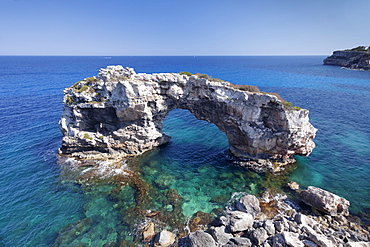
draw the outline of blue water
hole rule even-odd
[[[118,243],[123,240],[131,241],[133,237],[129,227],[122,223],[122,212],[133,203],[133,190],[129,187],[122,188],[118,199],[107,193],[113,188],[98,185],[85,188],[65,178],[57,161],[56,152],[61,143],[62,136],[58,128],[58,122],[62,109],[63,89],[84,78],[96,75],[100,67],[119,64],[135,68],[136,72],[177,72],[184,71],[205,73],[238,84],[258,85],[262,91],[279,93],[282,97],[296,105],[310,110],[311,123],[318,129],[315,141],[317,146],[309,157],[298,157],[298,163],[288,175],[290,180],[298,181],[303,187],[311,185],[329,190],[351,201],[351,211],[356,214],[370,209],[370,112],[370,72],[345,70],[335,67],[322,65],[323,56],[253,57],[29,57],[4,57],[0,58],[0,212],[0,246],[52,246],[58,238],[58,231],[69,225],[73,226],[82,221],[86,229],[77,233],[63,245],[84,243],[88,246],[100,246],[108,242]],[[196,119],[187,111],[173,110],[165,121],[165,132],[173,137],[171,142],[151,153],[149,158],[143,159],[137,168],[143,180],[150,185],[158,196],[157,203],[152,203],[153,210],[167,208],[161,201],[161,190],[175,189],[182,198],[181,211],[185,218],[200,210],[207,213],[222,205],[233,192],[257,193],[268,187],[281,185],[268,175],[257,174],[234,167],[224,158],[228,139],[213,125]]]

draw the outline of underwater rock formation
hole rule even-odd
[[[124,68],[120,66],[109,66],[100,70],[97,77],[87,78],[64,90],[64,108],[60,122],[60,128],[64,136],[59,152],[81,158],[87,158],[122,157],[141,154],[157,146],[167,143],[171,138],[162,132],[163,121],[169,112],[174,109],[187,109],[198,119],[207,121],[214,124],[227,135],[229,143],[229,149],[233,155],[247,162],[251,161],[273,169],[282,165],[294,162],[294,155],[308,156],[315,146],[313,140],[317,130],[309,123],[308,110],[292,107],[276,95],[260,92],[251,92],[227,82],[202,75],[192,75],[177,73],[163,73],[153,74],[137,73],[131,68]]]

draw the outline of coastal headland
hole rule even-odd
[[[324,65],[327,65],[340,66],[344,68],[359,70],[370,70],[370,47],[368,46],[358,46],[358,47],[350,49],[334,51],[332,55],[323,60]]]
[[[212,78],[204,74],[191,74],[187,72],[177,73],[163,73],[153,74],[137,73],[131,68],[125,68],[121,66],[109,66],[100,70],[97,77],[87,78],[64,90],[64,109],[60,122],[60,128],[64,136],[60,153],[82,158],[109,158],[133,156],[138,155],[168,142],[171,138],[162,132],[163,121],[170,111],[174,109],[187,109],[198,119],[207,121],[216,125],[221,131],[225,132],[228,139],[230,152],[240,165],[257,170],[281,171],[285,165],[295,162],[294,155],[308,156],[315,146],[313,140],[317,130],[310,124],[308,116],[310,111],[296,107],[284,100],[278,94],[260,92],[257,87],[245,85],[235,85],[219,79]]]

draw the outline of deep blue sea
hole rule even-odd
[[[134,197],[132,188],[122,189],[118,198],[113,199],[109,192],[112,188],[106,185],[92,185],[86,189],[67,179],[57,161],[56,154],[62,138],[58,125],[62,109],[63,89],[84,78],[97,75],[99,68],[114,65],[133,67],[136,72],[177,72],[184,71],[204,73],[236,84],[257,85],[262,91],[279,93],[284,99],[309,110],[311,122],[318,130],[315,142],[317,146],[309,157],[297,157],[298,163],[283,178],[250,172],[233,166],[224,158],[227,147],[227,138],[216,126],[197,119],[185,110],[173,110],[165,121],[165,132],[173,137],[170,143],[154,151],[137,165],[143,180],[155,190],[159,198],[162,190],[175,189],[182,198],[182,213],[186,218],[198,211],[209,213],[219,206],[235,192],[258,193],[270,187],[279,187],[285,179],[296,181],[304,188],[310,185],[317,186],[335,193],[351,201],[351,212],[360,215],[370,210],[370,72],[348,70],[321,64],[325,56],[274,56],[206,57],[46,57],[0,56],[0,242],[0,246],[53,246],[61,229],[70,225],[74,232],[54,246],[73,246],[81,242],[87,246],[102,246],[107,243],[117,244],[133,240],[133,234],[122,220],[123,205],[129,205]],[[159,210],[170,206],[162,205],[158,198],[156,206]],[[84,224],[83,228],[78,228],[79,223]]]

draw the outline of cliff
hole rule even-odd
[[[137,73],[131,68],[124,68],[120,66],[109,66],[100,70],[97,77],[87,78],[64,90],[64,108],[60,122],[60,128],[64,136],[59,152],[81,158],[94,158],[123,157],[133,155],[139,155],[157,146],[167,143],[171,138],[162,132],[164,119],[170,111],[177,108],[189,110],[197,118],[215,124],[220,130],[226,133],[229,143],[229,148],[234,157],[238,157],[243,165],[278,171],[280,166],[294,162],[294,155],[309,155],[315,146],[313,140],[317,130],[309,123],[308,110],[290,107],[275,95],[259,92],[251,92],[240,89],[228,82],[209,78],[205,76],[170,73],[147,74],[143,73]]]
[[[340,66],[345,68],[363,70],[370,70],[370,47],[368,46],[361,46],[348,50],[342,50],[334,51],[332,55],[323,60],[324,65],[329,65]]]

